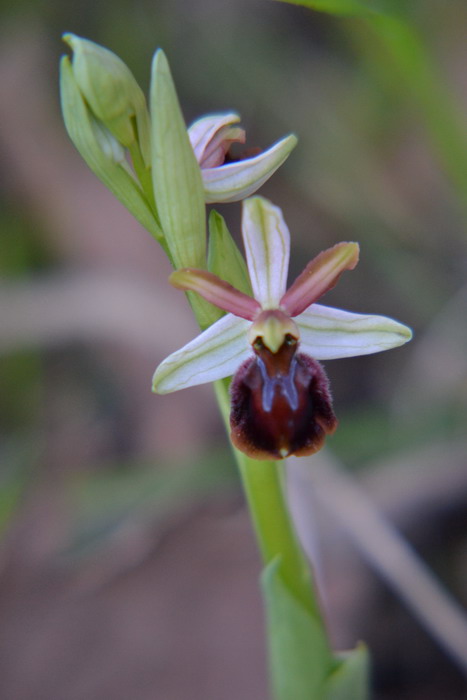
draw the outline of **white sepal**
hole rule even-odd
[[[304,312],[294,319],[300,331],[300,350],[318,360],[333,359],[371,354],[390,349],[402,345],[411,339],[412,333],[408,327],[390,318],[384,316],[359,314],[317,304],[313,304]]]
[[[243,204],[242,231],[247,262],[254,297],[261,305],[265,309],[279,308],[279,303],[286,289],[290,249],[290,234],[283,218],[281,210],[262,197],[257,196],[246,200]]]
[[[158,367],[153,378],[153,391],[162,394],[174,391],[223,378],[232,375],[243,361],[253,352],[247,340],[247,330],[252,323],[228,313],[186,345],[166,358]]]
[[[225,203],[243,200],[259,189],[264,183],[283,163],[297,143],[297,138],[293,135],[289,135],[259,155],[216,167],[202,169],[202,174],[206,203]]]

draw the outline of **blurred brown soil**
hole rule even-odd
[[[4,700],[152,700],[212,699],[235,700],[239,698],[266,699],[266,675],[262,629],[261,604],[257,587],[258,559],[245,511],[232,502],[192,510],[176,520],[164,533],[154,532],[154,544],[141,560],[119,570],[119,554],[106,551],[99,558],[75,569],[61,565],[49,555],[40,561],[27,560],[28,539],[38,524],[30,515],[10,533],[9,552],[5,553],[0,588],[0,697]],[[46,502],[34,508],[45,539]]]

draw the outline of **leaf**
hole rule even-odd
[[[345,653],[338,656],[338,667],[333,671],[326,684],[326,689],[325,700],[368,700],[369,696],[368,678],[369,676],[369,657],[367,649],[365,645],[361,643],[354,650]]]
[[[280,558],[276,557],[264,570],[261,581],[266,609],[271,673],[275,700],[324,700],[327,680],[334,669],[335,661],[330,651],[321,621],[307,610],[285,583],[281,575]],[[356,700],[360,700],[359,696],[349,696]]]
[[[281,0],[290,4],[301,5],[316,10],[343,16],[366,16],[378,14],[387,14],[391,13],[391,4],[390,0],[298,0]],[[392,5],[396,4],[393,1]]]
[[[391,83],[395,82],[417,102],[421,118],[444,167],[456,188],[463,204],[467,208],[467,140],[462,116],[446,85],[446,80],[440,73],[437,63],[430,54],[418,31],[407,18],[411,3],[406,0],[281,0],[290,4],[302,5],[314,10],[326,12],[335,15],[361,17],[365,22],[365,32],[369,28],[377,37],[379,41],[378,48],[371,60],[379,62],[390,77]],[[365,35],[363,41],[365,46],[370,43]]]

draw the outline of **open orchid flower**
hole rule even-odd
[[[222,203],[238,201],[247,197],[257,190],[283,163],[297,143],[295,135],[285,137],[266,151],[234,162],[225,162],[232,143],[245,143],[245,131],[238,126],[241,117],[234,113],[208,115],[194,122],[188,130],[188,136],[201,169],[206,203]]]
[[[374,353],[401,345],[412,337],[409,328],[387,317],[352,313],[314,303],[334,286],[343,271],[353,269],[358,262],[359,248],[357,243],[340,243],[316,256],[286,292],[290,242],[290,235],[279,208],[259,196],[243,202],[242,230],[247,262],[254,298],[243,293],[210,272],[187,268],[175,271],[169,279],[177,288],[194,291],[228,313],[184,347],[172,354],[161,363],[154,375],[153,389],[160,394],[234,375],[231,387],[231,437],[235,446],[253,458],[264,459],[311,454],[322,447],[326,435],[335,431],[337,422],[333,412],[327,377],[318,361]]]

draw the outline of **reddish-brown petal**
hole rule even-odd
[[[251,297],[241,292],[231,285],[208,271],[191,268],[185,268],[174,271],[169,279],[172,285],[179,289],[195,291],[209,302],[226,311],[232,313],[237,316],[252,321],[256,317],[261,308],[259,303]]]
[[[231,438],[234,445],[249,456],[256,459],[282,459],[291,455],[304,456],[316,452],[323,446],[326,435],[334,432],[337,422],[333,412],[327,377],[321,365],[315,360],[301,353],[296,353],[296,341],[290,337],[275,355],[260,344],[254,348],[257,355],[245,361],[234,376],[231,389]]]
[[[320,253],[309,263],[280,300],[280,304],[290,316],[297,316],[320,298],[325,292],[334,287],[343,271],[355,268],[359,257],[359,247],[357,243],[348,243],[342,242]]]

